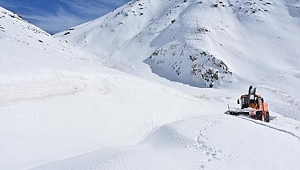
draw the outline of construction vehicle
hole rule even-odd
[[[261,96],[262,95],[256,94],[256,88],[253,88],[251,85],[249,88],[248,94],[241,95],[241,97],[237,100],[237,104],[241,105],[239,106],[241,107],[237,109],[229,108],[229,114],[234,115],[245,115],[255,119],[261,120],[267,122],[271,121],[270,120],[270,117],[268,107],[268,105]]]

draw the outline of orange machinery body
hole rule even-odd
[[[249,89],[248,94],[241,95],[241,97],[237,100],[237,104],[240,104],[240,108],[236,110],[229,110],[229,113],[233,115],[240,115],[240,114],[249,116],[256,119],[262,120],[266,122],[269,122],[270,119],[268,105],[261,96],[262,95],[256,94],[256,88],[252,88],[252,86],[250,86]]]
[[[263,99],[260,95],[256,94],[255,93],[253,101],[249,101],[249,95],[247,94],[243,95],[242,95],[240,99],[241,101],[241,108],[240,112],[245,114],[249,114],[249,116],[262,120],[263,117],[265,121],[266,119],[267,121],[269,112],[268,109],[268,105]]]

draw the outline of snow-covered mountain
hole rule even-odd
[[[103,17],[55,35],[65,40],[70,44],[95,55],[96,60],[108,66],[143,78],[155,80],[160,83],[169,84],[168,80],[198,87],[235,88],[252,84],[259,85],[268,95],[274,92],[282,94],[273,96],[268,100],[280,100],[280,102],[274,102],[276,109],[283,108],[284,115],[299,119],[298,113],[300,102],[296,94],[300,89],[299,83],[300,67],[299,53],[300,41],[297,35],[300,35],[300,12],[298,0],[278,0],[271,2],[263,0],[219,1],[176,0],[172,1],[166,0],[153,1],[149,0],[139,0],[131,2]],[[292,107],[284,106],[286,104]]]
[[[198,115],[198,108],[202,107],[205,102],[201,103],[196,99],[175,89],[133,76],[108,68],[104,67],[87,54],[71,48],[65,42],[53,37],[14,14],[0,7],[0,23],[2,31],[0,33],[0,95],[0,169],[26,169],[104,148],[109,147],[135,144],[144,139],[155,127],[167,123]]]
[[[298,95],[300,80],[299,60],[300,48],[300,2],[296,0],[277,0],[273,1],[257,0],[222,1],[210,0],[135,0],[98,19],[62,32],[53,37],[31,24],[26,22],[19,16],[0,7],[0,169],[121,169],[175,169],[298,169],[300,156],[300,99]],[[246,93],[249,85],[254,85],[269,105],[271,117],[270,124],[244,117],[234,117],[224,114],[228,106],[236,106],[236,99],[242,94]]]
[[[153,73],[170,80],[200,87],[215,87],[230,86],[238,81],[246,81],[258,83],[269,77],[269,72],[285,72],[289,69],[299,69],[298,51],[300,40],[296,35],[300,35],[299,28],[299,0],[291,1],[279,0],[271,2],[265,0],[219,1],[211,0],[207,1],[191,0],[161,0],[157,1],[145,0],[137,0],[129,3],[109,14],[101,18],[68,30],[57,35],[74,45],[93,53],[104,63],[112,67],[135,74],[136,70],[131,68],[143,68],[149,65]],[[245,69],[249,63],[253,63],[257,67]],[[260,73],[258,75],[252,72]],[[282,63],[279,67],[278,63]]]

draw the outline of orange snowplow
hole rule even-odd
[[[241,95],[241,97],[237,100],[237,104],[240,104],[240,108],[238,109],[230,109],[229,107],[229,114],[234,115],[246,115],[251,117],[252,118],[268,122],[270,121],[270,117],[268,107],[268,105],[261,96],[262,95],[256,94],[256,88],[253,88],[251,85],[249,88],[248,94]]]

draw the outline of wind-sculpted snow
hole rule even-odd
[[[299,0],[277,0],[273,1],[257,0],[135,0],[100,18],[57,34],[55,38],[23,20],[18,16],[0,7],[0,169],[54,169],[149,170],[170,169],[175,170],[196,169],[241,169],[245,170],[260,169],[299,169],[300,152],[300,113],[299,109],[300,73],[300,40],[298,36],[300,32],[298,10]],[[230,107],[239,107],[235,100],[242,94],[247,93],[249,85],[256,86],[258,92],[269,105],[271,121],[267,123],[243,117],[234,117],[223,113]]]
[[[205,102],[183,93],[175,89],[105,67],[98,61],[90,60],[87,53],[74,49],[70,50],[66,43],[47,35],[32,30],[38,28],[25,22],[20,22],[11,16],[0,18],[0,23],[3,28],[4,32],[0,32],[0,62],[0,165],[0,169],[26,169],[97,150],[101,148],[116,146],[132,145],[141,141],[157,126],[163,124],[195,116],[199,114],[198,110]],[[16,27],[17,23],[21,24]]]
[[[144,141],[138,145],[127,147],[106,149],[52,163],[35,168],[35,170],[60,169],[71,169],[75,170],[86,169],[95,170],[99,169],[104,170],[121,170],[125,169],[136,170],[141,169],[145,170],[162,169],[173,169],[177,170],[188,169],[196,169],[201,170],[210,169],[215,170],[220,169],[241,169],[248,170],[264,168],[265,169],[297,169],[299,164],[297,160],[300,158],[300,143],[297,137],[290,135],[289,130],[281,130],[268,127],[265,123],[257,124],[245,120],[225,115],[217,115],[213,116],[202,116],[196,119],[180,121],[162,126],[155,131]],[[288,140],[293,145],[285,145]],[[272,163],[265,164],[266,161]]]

